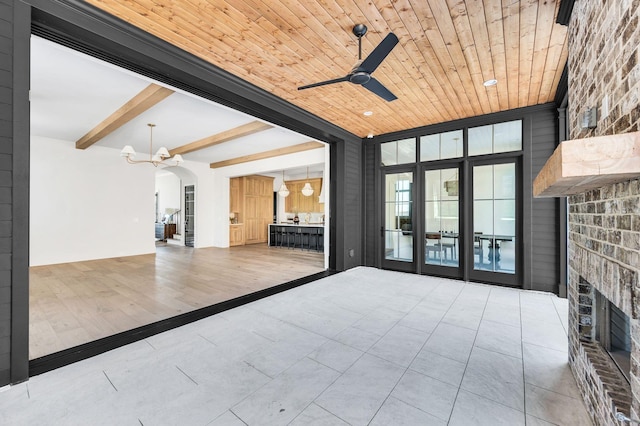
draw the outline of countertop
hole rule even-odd
[[[306,223],[302,222],[298,224],[291,223],[285,222],[287,223],[270,223],[269,226],[286,226],[307,227],[322,227],[325,225],[324,224],[320,222],[316,223],[310,222],[312,223]]]

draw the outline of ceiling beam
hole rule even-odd
[[[209,136],[199,140],[170,150],[170,155],[173,156],[177,154],[181,155],[206,148],[226,142],[273,128],[273,126],[259,121],[252,121],[252,122],[236,127],[214,135]]]
[[[174,93],[173,90],[152,83],[136,95],[126,103],[82,137],[76,143],[76,149],[86,149],[131,120]]]
[[[244,163],[252,161],[275,157],[315,149],[321,148],[325,146],[325,144],[315,141],[311,141],[305,143],[258,153],[213,163],[210,164],[210,168],[217,168]]]

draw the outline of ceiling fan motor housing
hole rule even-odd
[[[371,77],[369,73],[362,71],[358,71],[350,75],[349,80],[351,83],[360,85],[368,83],[370,81]]]

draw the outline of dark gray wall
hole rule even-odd
[[[29,154],[29,108],[28,99],[29,77],[29,48],[30,20],[29,9],[24,3],[8,0],[0,0],[0,386],[25,380],[28,376],[28,244],[29,237],[28,222],[29,178],[28,174]]]
[[[557,293],[560,280],[559,210],[557,199],[533,199],[532,194],[532,183],[537,174],[553,151],[558,142],[557,108],[555,104],[546,104],[539,106],[524,108],[424,127],[391,134],[377,136],[371,141],[367,140],[364,147],[366,208],[365,217],[365,265],[370,266],[381,267],[379,248],[381,215],[380,167],[376,160],[379,143],[486,124],[519,119],[523,119],[522,188],[523,207],[522,216],[522,228],[523,250],[520,283],[523,288],[546,291]]]
[[[13,74],[12,69],[13,23],[13,0],[0,0],[0,181],[1,189],[11,191],[12,155],[13,114],[12,89]],[[12,230],[11,211],[11,200],[6,197],[2,197],[0,208],[1,212],[0,221],[0,255],[3,259],[0,263],[0,386],[8,383],[10,379],[10,351],[11,321],[11,262],[4,257],[11,257],[11,234]]]
[[[559,210],[559,201],[555,198],[533,198],[531,210],[531,223],[532,227],[531,240],[531,289],[553,292],[557,294],[560,281],[560,242],[558,236],[560,231]],[[555,149],[558,142],[558,129],[557,112],[554,108],[546,111],[540,111],[531,116],[532,123],[531,166],[531,183],[535,178]]]
[[[330,206],[331,218],[331,259],[335,259],[335,265],[332,260],[330,267],[339,271],[349,269],[363,264],[364,249],[363,238],[363,185],[362,175],[363,171],[363,148],[360,141],[355,141],[331,145],[331,198],[332,202]]]

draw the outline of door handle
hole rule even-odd
[[[380,236],[383,237],[384,237],[384,226],[381,226],[380,229]]]

